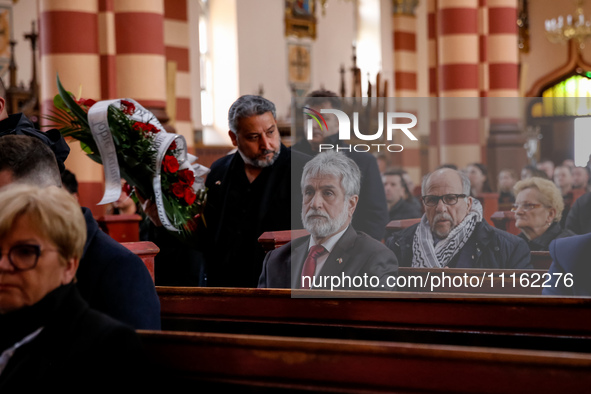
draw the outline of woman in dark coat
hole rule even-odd
[[[33,186],[16,184],[0,189],[0,268],[0,392],[74,392],[118,390],[142,390],[147,379],[139,337],[132,328],[90,308],[77,292],[75,276],[86,239],[86,224],[79,206],[74,198],[66,191],[54,186],[43,189]]]

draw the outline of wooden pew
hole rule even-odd
[[[262,392],[266,393],[285,392],[332,392],[365,393],[403,392],[442,393],[524,393],[586,392],[591,385],[591,353],[577,353],[504,349],[353,340],[341,340],[231,334],[139,331],[149,359],[170,393],[180,387],[197,387],[205,392]]]
[[[551,265],[552,261],[551,255],[550,255],[549,251],[530,251],[531,257],[531,261],[534,269],[539,270],[543,270],[548,271]]]
[[[157,287],[161,305],[162,328],[166,330],[224,332],[233,333],[397,341],[462,345],[591,352],[591,298],[580,299],[537,296],[522,297],[470,295],[469,299],[458,294],[401,292],[397,293],[375,292],[333,292],[320,290],[257,289]]]
[[[155,257],[160,250],[154,243],[145,241],[135,242],[120,243],[125,247],[140,257],[146,266],[153,280],[155,279],[154,274],[154,263]]]
[[[97,221],[102,230],[118,242],[139,242],[139,224],[142,218],[139,214],[122,214],[120,215],[105,215],[98,218]]]
[[[304,236],[309,235],[308,231],[304,229],[297,229],[299,230],[294,230],[272,231],[263,233],[259,238],[258,241],[266,252],[280,247],[294,239]]]

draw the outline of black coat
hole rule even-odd
[[[137,329],[148,329],[159,330],[161,326],[160,321],[160,304],[154,283],[144,263],[139,257],[106,234],[100,229],[90,210],[86,208],[82,208],[87,227],[87,238],[84,250],[76,276],[80,293],[92,308],[108,315]]]
[[[147,382],[151,379],[147,373],[142,346],[137,334],[132,328],[90,308],[78,293],[75,285],[71,284],[56,289],[35,305],[0,316],[3,336],[10,336],[9,340],[3,337],[0,352],[13,345],[42,326],[42,331],[31,341],[16,350],[0,376],[0,392],[4,393],[79,392],[108,392],[113,390],[123,392],[145,392]]]
[[[300,184],[303,167],[310,157],[281,145],[280,153],[273,165],[263,169],[253,183],[243,188],[238,180],[245,173],[244,162],[239,153],[228,155],[213,163],[205,183],[208,190],[207,202],[203,214],[206,224],[199,229],[197,239],[206,261],[207,285],[218,287],[256,287],[266,253],[257,240],[263,233],[269,231],[277,231],[303,228],[301,221],[302,194]],[[250,199],[251,187],[257,181],[262,182],[256,186],[262,195],[260,199]],[[247,200],[251,206],[245,206]]]
[[[553,222],[551,226],[541,235],[533,240],[529,240],[523,232],[518,235],[521,238],[527,243],[531,251],[548,251],[550,243],[555,239],[567,237],[577,235],[571,231],[567,229],[563,230],[558,222]]]
[[[449,264],[448,268],[475,268],[498,269],[528,269],[533,268],[530,261],[530,251],[525,241],[516,236],[491,226],[483,220],[477,224],[471,237],[461,250],[456,254]],[[386,245],[395,252],[401,267],[408,267],[412,266],[413,253],[412,246],[415,233],[419,224],[416,224],[395,234],[386,241]]]
[[[585,193],[577,199],[571,207],[566,217],[565,228],[577,234],[582,234],[591,233],[591,193]]]
[[[377,162],[374,156],[366,152],[359,152],[344,150],[340,150],[357,164],[361,173],[361,187],[358,203],[351,224],[357,231],[361,231],[380,241],[383,239],[386,226],[388,223],[388,211],[384,188]],[[319,152],[314,152],[306,139],[302,139],[291,147],[294,151],[298,151],[311,156],[315,156]],[[339,144],[339,147],[348,146],[338,140],[338,133],[326,138],[324,142],[335,145]]]
[[[544,287],[542,291],[543,295],[568,296],[591,296],[591,264],[589,264],[589,257],[591,254],[591,234],[584,234],[555,240],[550,245],[549,250],[553,261],[549,271],[551,282]]]

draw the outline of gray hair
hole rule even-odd
[[[422,196],[426,195],[427,184],[429,179],[432,174],[438,171],[452,171],[456,173],[460,177],[462,185],[462,193],[466,195],[466,196],[470,196],[471,190],[471,184],[469,179],[467,175],[460,171],[449,168],[445,168],[430,173],[424,176],[422,180],[421,191]]]
[[[228,115],[229,129],[237,136],[238,128],[238,124],[241,119],[247,118],[253,116],[261,115],[267,112],[271,112],[274,118],[276,118],[276,109],[274,104],[270,101],[260,96],[252,95],[243,95],[235,101],[229,109]]]
[[[334,151],[327,151],[318,154],[304,166],[301,182],[302,192],[305,188],[305,182],[308,177],[314,177],[331,175],[340,179],[343,188],[347,197],[355,195],[359,195],[361,178],[361,173],[356,163],[342,153]]]
[[[41,187],[52,186],[62,187],[61,177],[56,158],[52,150],[39,139],[23,135],[5,135],[0,138],[0,171],[9,170],[15,183],[29,184]]]

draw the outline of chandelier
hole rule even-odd
[[[586,20],[583,10],[583,0],[575,0],[576,9],[575,16],[567,15],[566,19],[562,16],[545,21],[545,25],[546,35],[549,41],[553,43],[565,43],[572,39],[576,39],[579,43],[580,47],[584,48],[584,41],[591,37],[591,21]]]

